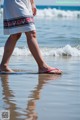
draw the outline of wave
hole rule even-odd
[[[80,45],[79,45],[76,47],[72,47],[69,45],[67,45],[61,48],[41,48],[42,55],[45,56],[53,56],[57,57],[62,56],[60,57],[65,56],[69,56],[76,57],[80,57]],[[13,53],[13,56],[31,56],[31,54],[28,48],[24,47],[25,48],[20,48],[16,47]],[[0,47],[0,56],[2,56],[3,55],[4,47]]]
[[[37,17],[43,17],[56,18],[54,17],[58,18],[56,17],[61,18],[80,18],[80,11],[74,11],[66,10],[68,11],[63,10],[59,10],[54,8],[54,9],[49,8],[47,9],[42,9],[44,10],[38,9],[37,12]]]
[[[43,17],[48,18],[70,18],[68,19],[73,18],[80,18],[80,11],[76,11],[66,10],[61,10],[54,8],[50,9],[52,8],[47,8],[45,9],[37,9],[37,13],[36,17],[39,18],[45,18]],[[0,10],[0,16],[1,16],[3,12],[3,8],[1,9]]]

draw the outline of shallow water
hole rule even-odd
[[[20,68],[19,69],[19,70],[24,68],[25,69],[29,71],[25,74],[17,75],[0,75],[0,110],[10,110],[11,120],[31,120],[29,119],[36,120],[43,120],[41,119],[48,120],[54,120],[52,119],[59,120],[59,119],[66,120],[79,120],[80,118],[80,74],[79,75],[80,68],[78,67],[80,64],[80,59],[68,58],[61,58],[58,63],[58,59],[52,58],[49,60],[50,59],[46,58],[47,63],[48,63],[53,66],[58,66],[63,70],[63,74],[61,75],[44,75],[32,74],[33,72],[35,73],[37,69],[35,70],[35,65],[37,65],[33,62],[34,63],[29,62],[31,58],[31,57],[26,60],[24,60],[21,58],[17,57],[19,58],[17,60],[16,58],[13,64],[11,62],[11,67],[16,66],[16,69]],[[22,60],[24,61],[22,62],[21,62]]]

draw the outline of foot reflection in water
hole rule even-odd
[[[28,92],[32,94],[28,95],[28,98],[25,98],[29,100],[26,102],[26,107],[27,105],[26,109],[23,110],[22,108],[18,107],[20,108],[16,107],[18,106],[16,100],[16,95],[15,97],[14,92],[15,91],[11,90],[11,88],[9,84],[9,76],[7,75],[0,75],[2,86],[2,100],[4,103],[2,107],[2,110],[10,110],[10,120],[19,120],[17,119],[23,120],[23,117],[21,116],[24,116],[24,120],[38,120],[38,116],[39,117],[37,112],[36,109],[36,103],[39,99],[40,100],[41,89],[42,91],[44,87],[42,86],[44,86],[51,80],[57,80],[60,76],[60,75],[44,74],[40,74],[38,77],[38,83],[34,89],[30,92]],[[21,112],[23,113],[20,113],[21,108],[23,111]],[[27,87],[26,88],[27,90]]]
[[[47,84],[49,80],[56,80],[61,76],[59,75],[45,74],[40,74],[38,77],[38,84],[37,85],[31,93],[30,97],[29,95],[30,100],[28,102],[27,107],[26,111],[27,109],[27,115],[28,119],[26,120],[38,120],[38,115],[37,110],[35,113],[36,107],[36,101],[40,100],[40,95],[41,91],[45,85],[46,84]]]

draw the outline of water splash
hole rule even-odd
[[[48,8],[48,9],[39,10],[39,8],[37,12],[37,17],[44,17],[57,18],[80,18],[80,11],[74,11],[66,10],[68,11],[55,9]]]
[[[45,56],[56,56],[54,57],[63,56],[69,56],[76,57],[80,57],[80,45],[79,45],[75,47],[71,47],[70,45],[66,45],[66,46],[59,48],[47,48],[49,47],[45,48],[41,48],[42,55]],[[24,47],[25,48],[20,48],[16,47],[13,53],[13,56],[30,56],[31,54],[28,48]],[[3,55],[4,47],[0,47],[0,56],[2,56]]]

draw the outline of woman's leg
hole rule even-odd
[[[12,70],[8,67],[9,61],[15,46],[18,39],[20,38],[21,34],[22,33],[18,33],[16,34],[10,35],[7,41],[6,42],[4,49],[4,52],[2,60],[0,67],[0,71],[12,72]]]
[[[53,73],[51,72],[56,73],[60,73],[62,72],[58,69],[55,69],[47,65],[43,58],[38,44],[36,36],[36,31],[29,31],[31,32],[27,32],[25,33],[27,38],[27,42],[30,50],[38,65],[39,73],[45,73],[43,72],[49,73]],[[53,69],[54,69],[54,70],[53,71]]]

